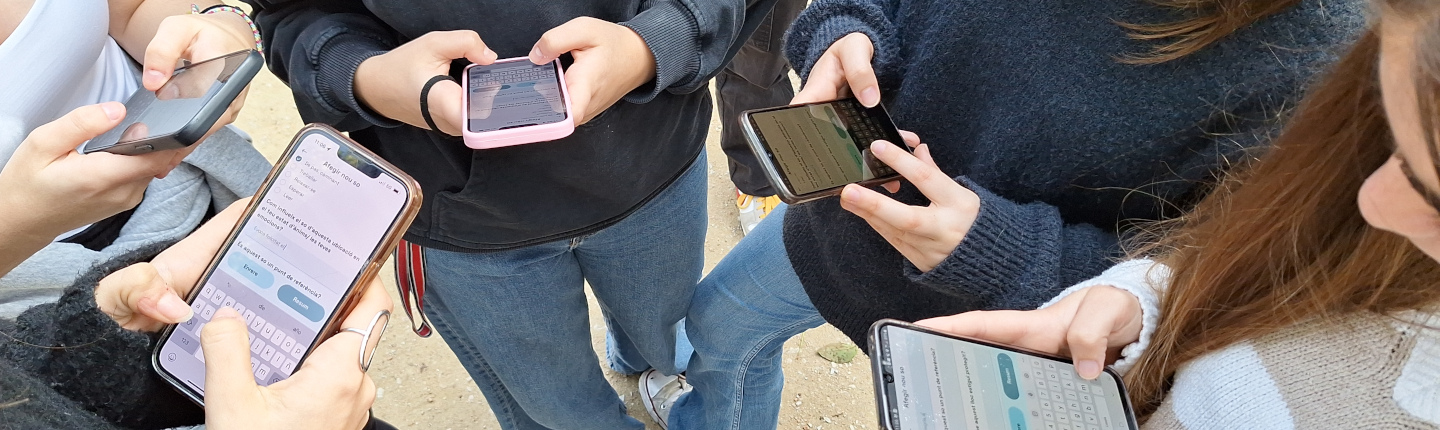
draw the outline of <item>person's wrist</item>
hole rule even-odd
[[[387,116],[383,110],[378,108],[378,106],[386,105],[386,101],[378,98],[378,94],[379,89],[374,86],[371,77],[373,72],[377,66],[376,64],[384,54],[370,57],[362,61],[356,69],[353,82],[354,94],[356,100],[366,108],[374,112]]]

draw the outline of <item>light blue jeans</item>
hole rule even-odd
[[[782,356],[784,341],[824,322],[802,287],[786,253],[782,237],[783,219],[787,206],[781,205],[770,214],[725,257],[698,285],[687,318],[686,329],[695,351],[688,366],[687,379],[695,389],[679,399],[671,411],[668,424],[672,430],[716,429],[741,430],[776,429],[783,385]]]
[[[425,249],[426,313],[482,391],[503,429],[644,429],[643,425],[631,416],[602,373],[592,348],[583,282],[588,281],[608,324],[607,349],[611,367],[622,373],[638,373],[652,367],[670,375],[683,371],[692,351],[685,338],[683,320],[703,267],[706,220],[706,161],[703,153],[681,177],[647,204],[618,223],[587,236],[499,252],[463,253]]]

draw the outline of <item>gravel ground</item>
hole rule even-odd
[[[496,429],[500,428],[477,387],[438,335],[424,340],[410,333],[395,291],[392,271],[387,264],[384,280],[396,302],[398,316],[393,319],[370,372],[379,388],[374,408],[376,416],[404,429]],[[836,364],[816,355],[821,346],[850,341],[837,330],[827,325],[805,332],[785,345],[784,366],[787,377],[780,415],[780,429],[850,429],[875,428],[876,418],[868,359],[862,355],[849,364]],[[289,89],[265,71],[250,86],[246,105],[236,124],[251,134],[261,152],[273,161],[301,126]],[[718,127],[712,129],[706,146],[709,153],[709,224],[706,247],[706,269],[713,267],[742,236],[736,221],[736,211],[724,157],[718,146]],[[605,372],[633,416],[655,429],[660,428],[650,421],[639,400],[636,376]],[[589,298],[593,346],[597,352],[597,363],[603,359],[604,326],[593,297]]]

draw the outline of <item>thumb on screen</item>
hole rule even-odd
[[[248,392],[252,393],[259,387],[255,384],[250,364],[249,336],[246,325],[237,311],[227,307],[216,311],[211,321],[203,326],[201,334],[201,344],[205,359],[206,376],[205,383],[207,403],[211,400],[217,400],[219,404],[244,395]]]

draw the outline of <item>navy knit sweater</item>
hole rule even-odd
[[[1187,207],[1226,164],[1264,142],[1313,76],[1334,60],[1364,25],[1364,0],[1304,0],[1297,6],[1243,29],[1191,56],[1158,65],[1127,65],[1116,60],[1123,55],[1143,52],[1150,45],[1128,39],[1116,22],[1165,23],[1178,17],[1143,0],[1039,0],[1026,3],[934,0],[818,0],[796,21],[787,39],[787,54],[804,76],[829,45],[850,32],[867,33],[875,45],[875,64],[885,103],[900,128],[915,131],[930,147],[938,166],[981,196],[981,210],[973,227],[951,256],[930,272],[921,273],[860,218],[840,208],[836,198],[798,205],[786,212],[784,240],[792,264],[819,313],[862,346],[868,325],[880,318],[914,320],[980,309],[1026,309],[1035,307],[1069,285],[1099,273],[1121,255],[1119,239],[1133,220],[1162,219]],[[896,198],[911,205],[929,203],[908,183]]]

